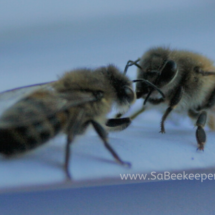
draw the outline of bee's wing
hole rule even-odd
[[[49,87],[53,82],[45,82],[47,83],[43,83],[26,86],[13,89],[1,92],[0,95],[0,115],[7,109],[20,100],[24,97],[25,97],[34,91],[41,89],[44,89]]]
[[[93,101],[97,100],[93,93],[89,92],[85,92],[77,91],[74,92],[70,91],[71,92],[56,93],[54,89],[50,83],[39,85],[30,92],[32,93],[26,93],[24,97],[20,97],[22,99],[11,106],[7,109],[5,111],[0,118],[0,128],[5,128],[12,127],[23,126],[43,121],[49,117],[53,116],[57,113],[82,104]],[[23,88],[17,90],[21,92],[22,89],[25,90]],[[10,91],[7,91],[5,95]]]

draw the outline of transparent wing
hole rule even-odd
[[[52,86],[50,85],[54,82],[45,82],[47,83],[43,83],[32,85],[26,86],[13,89],[1,92],[0,95],[0,115],[7,109],[20,100],[24,97],[25,97],[31,93],[37,90],[43,89],[47,89]]]
[[[96,101],[97,99],[92,92],[83,92],[79,91],[71,92],[72,91],[60,93],[55,91],[55,90],[50,83],[44,83],[46,84],[32,86],[23,88],[15,89],[13,93],[12,92],[13,90],[5,92],[0,95],[2,99],[6,101],[9,97],[10,94],[10,97],[13,101],[13,104],[6,109],[2,114],[0,118],[0,128],[4,128],[22,126],[28,125],[34,123],[43,121],[49,117],[54,115],[59,112],[63,111],[72,107],[75,107],[91,101]],[[17,102],[17,97],[20,99]],[[22,94],[20,97],[20,93]],[[14,102],[15,98],[16,102]]]

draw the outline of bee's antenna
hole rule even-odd
[[[136,79],[138,80],[133,80],[133,82],[143,82],[157,90],[162,96],[164,99],[165,97],[165,96],[163,92],[156,86],[147,80],[143,79]],[[152,92],[151,90],[149,94],[148,94],[146,99],[144,100],[148,99],[147,100],[149,99],[147,98],[151,95],[148,95]],[[145,100],[144,102],[145,105]]]
[[[153,88],[148,94],[146,98],[145,97],[143,105],[145,105],[149,98],[153,90]]]
[[[124,73],[125,75],[129,67],[134,65],[140,69],[142,70],[142,67],[138,64],[136,63],[140,61],[140,58],[139,58],[135,61],[129,60],[126,65],[124,71]]]
[[[167,60],[161,68],[159,74],[158,72],[158,77],[156,78],[155,83],[156,84],[159,82],[161,74],[167,63]],[[153,89],[151,89],[151,90],[146,97],[143,104],[145,105],[149,98],[154,89],[157,89],[155,88]]]

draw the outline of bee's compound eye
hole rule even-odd
[[[177,72],[177,65],[174,61],[170,60],[169,59],[165,65],[162,71],[161,72],[161,77],[160,75],[161,81],[161,82],[166,83],[170,82],[173,79]]]
[[[127,87],[124,87],[124,91],[126,99],[129,103],[132,103],[134,101],[135,97],[134,91],[129,87],[125,86]]]
[[[170,60],[168,61],[167,62],[165,68],[165,69],[170,70],[173,72],[175,72],[177,69],[177,65],[174,61]]]

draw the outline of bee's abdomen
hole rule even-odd
[[[36,122],[29,125],[16,127],[14,128],[8,128],[0,129],[0,153],[7,155],[11,155],[21,153],[35,148],[41,145],[49,140],[58,134],[65,126],[67,122],[68,117],[68,113],[65,111],[66,112],[61,112],[54,115],[45,119],[41,122]]]

